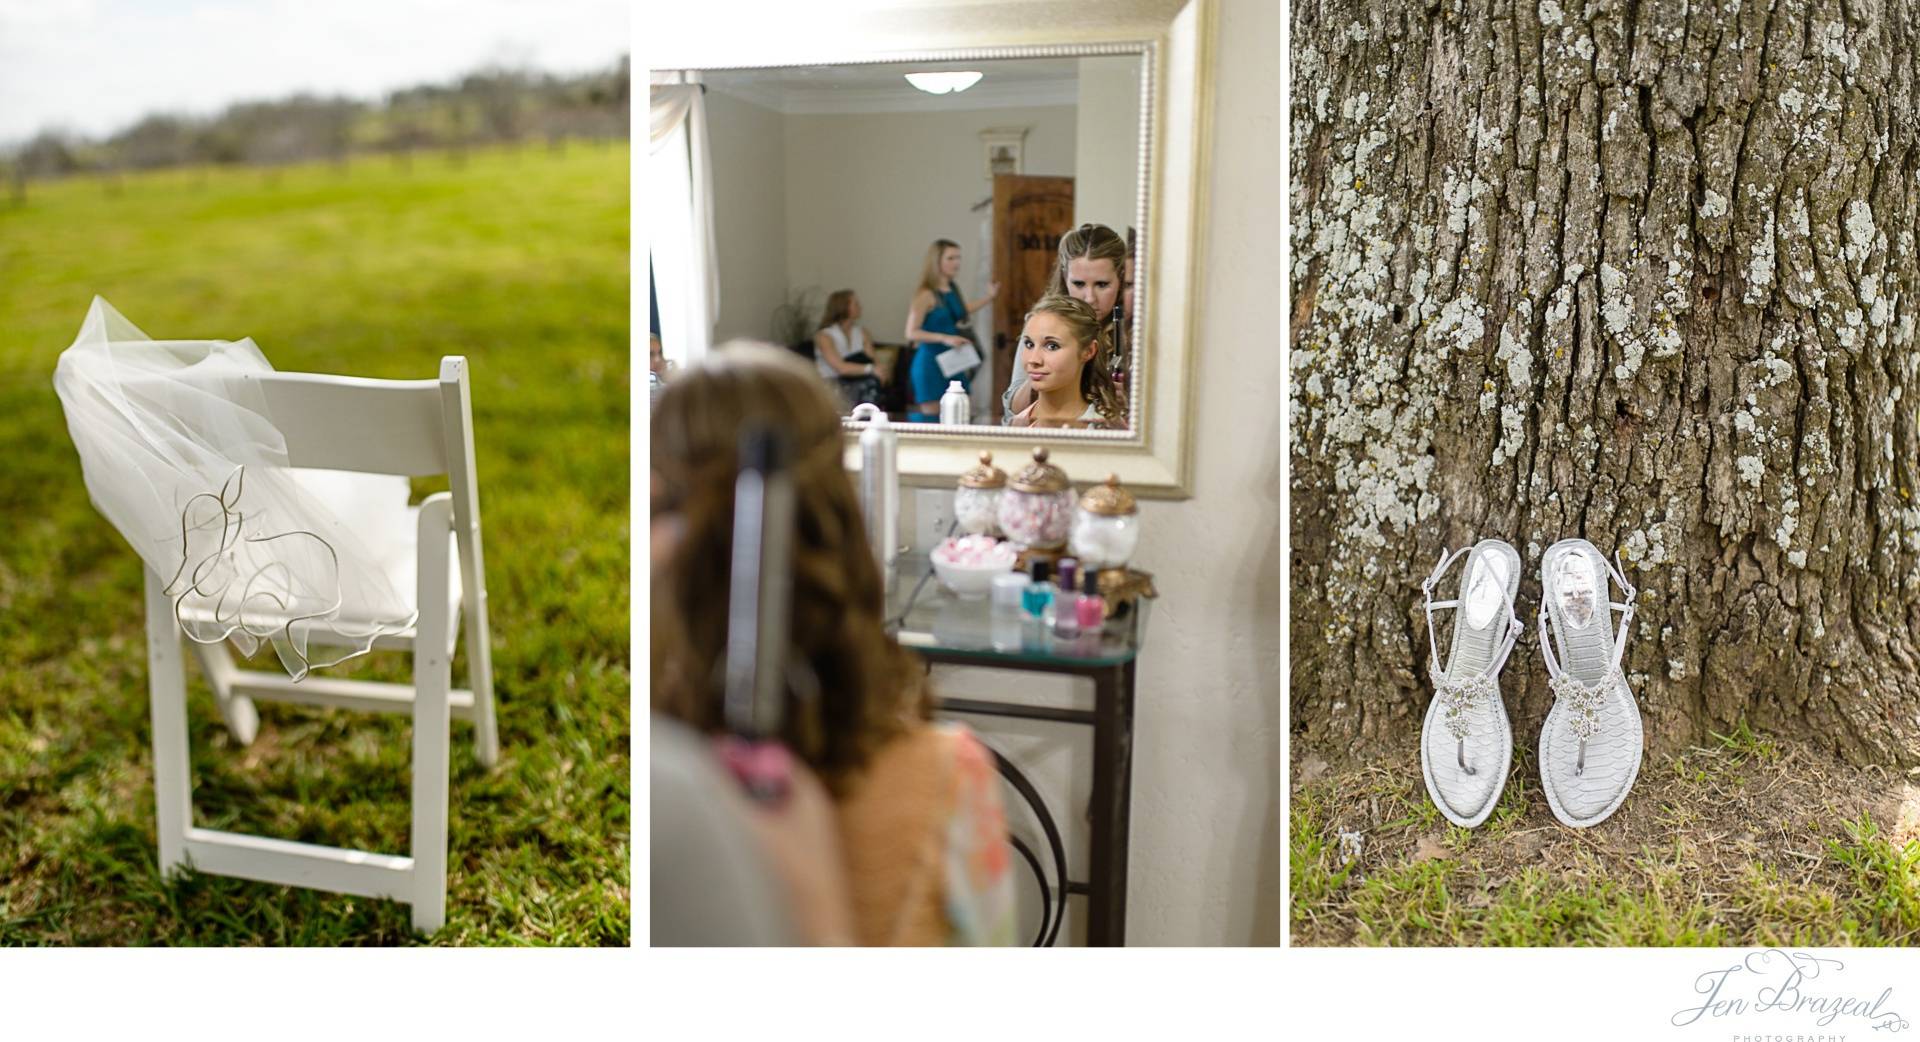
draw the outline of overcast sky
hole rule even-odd
[[[233,101],[272,99],[303,91],[376,99],[392,88],[443,81],[493,62],[566,74],[609,66],[629,48],[627,0],[0,0],[0,146],[18,142],[47,127],[59,127],[92,136],[110,134],[155,111],[209,116]]]

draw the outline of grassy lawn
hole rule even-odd
[[[89,504],[50,375],[97,292],[155,338],[253,338],[278,369],[431,379],[444,353],[470,359],[503,761],[489,773],[473,759],[469,724],[454,723],[447,925],[433,944],[624,944],[629,942],[629,152],[623,145],[473,154],[463,164],[423,155],[407,170],[385,160],[262,171],[164,172],[127,177],[116,189],[93,180],[33,186],[23,208],[0,203],[0,678],[0,944],[391,944],[412,942],[405,905],[207,876],[163,882],[157,873],[139,560]],[[195,824],[403,854],[408,843],[409,724],[405,717],[263,705],[260,735],[249,749],[230,741],[196,668],[188,668]],[[325,675],[404,680],[405,656],[383,652]],[[464,639],[454,682],[465,684]],[[269,651],[253,664],[277,669]]]
[[[1334,771],[1311,757],[1295,769],[1290,825],[1291,931],[1294,945],[1912,945],[1920,941],[1920,788],[1879,769],[1853,769],[1808,750],[1756,736],[1744,729],[1666,761],[1646,760],[1628,802],[1608,821],[1583,831],[1558,824],[1540,794],[1532,751],[1517,740],[1513,772],[1490,820],[1476,830],[1455,827],[1431,804],[1421,778],[1417,749],[1400,752],[1367,766]]]

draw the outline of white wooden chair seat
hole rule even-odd
[[[309,642],[326,647],[344,647],[356,645],[358,641],[342,634],[364,633],[373,627],[377,613],[368,605],[355,602],[349,593],[344,599],[336,619],[329,623],[318,620],[310,624]],[[408,610],[418,613],[418,599],[415,578],[417,563],[412,546],[402,546],[379,563]],[[457,539],[449,532],[447,544],[450,565],[448,609],[451,624],[448,629],[450,644],[457,633],[464,590],[460,570],[457,566]],[[376,648],[406,650],[412,648],[418,624],[382,633],[373,643]],[[213,612],[184,608],[178,613],[181,619],[211,626],[214,622]],[[417,530],[419,509],[417,505],[408,508],[409,518]]]

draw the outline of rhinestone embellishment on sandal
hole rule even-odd
[[[1618,668],[1612,670],[1597,684],[1591,687],[1582,684],[1570,674],[1564,673],[1550,678],[1549,685],[1557,700],[1565,702],[1571,715],[1568,724],[1574,735],[1584,742],[1600,732],[1600,713],[1604,705],[1604,694],[1619,681]]]
[[[1442,699],[1444,724],[1450,736],[1463,742],[1469,734],[1469,713],[1477,702],[1495,697],[1495,685],[1493,676],[1485,672],[1463,678],[1454,678],[1439,670],[1430,671],[1438,699]]]

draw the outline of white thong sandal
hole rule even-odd
[[[1540,735],[1539,756],[1542,787],[1555,817],[1572,828],[1592,827],[1613,814],[1624,801],[1636,777],[1643,750],[1642,720],[1621,666],[1635,608],[1636,588],[1589,541],[1566,538],[1547,549],[1541,561],[1542,596],[1539,617],[1540,642],[1555,698]],[[1623,602],[1609,601],[1609,575],[1626,594]],[[1612,610],[1622,613],[1617,635],[1612,626]]]
[[[1510,766],[1512,738],[1497,679],[1522,627],[1513,604],[1522,563],[1516,550],[1503,540],[1489,539],[1452,553],[1443,552],[1432,574],[1422,584],[1432,657],[1429,666],[1435,693],[1424,720],[1421,742],[1422,770],[1431,800],[1451,822],[1468,828],[1484,823],[1498,801]],[[1467,554],[1458,599],[1435,602],[1432,590],[1455,560]],[[1433,611],[1437,608],[1455,609],[1453,636],[1444,670],[1434,633]]]

